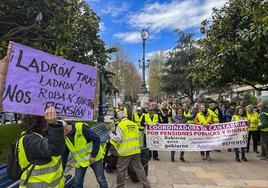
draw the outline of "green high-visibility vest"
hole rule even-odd
[[[188,112],[184,111],[184,116],[187,117],[191,117],[192,115],[190,109]],[[194,117],[193,119],[189,119],[188,118],[187,123],[194,124],[195,120],[194,122]]]
[[[259,116],[257,112],[253,112],[253,114],[251,114],[247,112],[246,115],[247,113],[247,119],[248,119],[250,123],[248,129],[250,131],[257,131],[257,127],[259,122]]]
[[[145,121],[147,124],[151,124],[151,125],[159,123],[158,118],[158,114],[154,114],[153,117],[153,118],[152,120],[149,114],[145,114]]]
[[[42,165],[34,165],[36,166],[30,165],[22,174],[20,180],[20,188],[33,188],[48,187],[63,188],[64,186],[64,180],[61,156],[52,156],[50,162],[46,164]],[[19,163],[22,169],[25,169],[30,163],[27,159],[23,144],[23,140],[25,136],[24,136],[19,140],[18,145],[18,151],[19,149],[18,155]],[[27,177],[27,175],[32,168],[33,167],[34,168],[31,173],[27,183],[28,184],[24,185]],[[36,133],[32,133],[42,138],[44,138],[42,136]]]
[[[217,109],[214,111],[210,109],[208,109],[208,112],[211,116],[214,124],[215,123],[219,123],[220,121],[218,115],[219,117],[219,110]]]
[[[116,143],[117,144],[116,149],[117,147],[118,155],[121,156],[128,156],[136,154],[138,154],[141,152],[140,147],[140,135],[138,126],[133,122],[129,120],[127,118],[122,120],[121,121],[118,125],[118,126],[121,130],[123,134],[122,142],[120,144]]]
[[[261,130],[259,131],[268,132],[268,127],[266,128],[259,129]],[[261,113],[264,113],[267,117],[268,115],[268,113],[264,112],[261,112],[260,114],[261,116]],[[260,120],[259,122],[260,126],[262,123]]]
[[[142,115],[140,117],[137,112],[134,114],[134,122],[138,125],[139,129],[140,130],[144,130],[145,127],[143,126],[141,126],[141,122],[144,116],[144,113],[140,114]]]
[[[76,168],[83,167],[88,167],[90,164],[89,160],[93,147],[93,143],[91,142],[87,143],[87,141],[83,134],[82,130],[83,124],[87,125],[86,123],[80,122],[76,122],[75,125],[76,132],[75,133],[74,140],[74,144],[72,144],[72,143],[66,135],[65,137],[65,141],[66,145],[71,153],[73,154],[74,158],[76,161]],[[98,153],[96,157],[96,161],[98,161],[102,159],[104,155],[104,151],[101,145],[98,152]]]

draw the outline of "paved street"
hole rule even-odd
[[[261,161],[256,158],[254,153],[249,153],[248,156],[249,162],[243,162],[239,163],[234,161],[234,152],[211,152],[212,162],[205,161],[201,161],[200,156],[198,152],[190,152],[186,153],[185,158],[188,162],[184,163],[179,161],[178,157],[176,158],[176,162],[172,163],[168,152],[160,152],[160,157],[161,161],[151,161],[149,165],[149,179],[152,188],[229,188],[241,188],[246,187],[255,188],[259,187],[268,188],[268,161]],[[87,171],[88,176],[85,180],[85,188],[98,188],[95,178],[91,169]],[[116,174],[106,174],[107,180],[108,178],[109,187],[114,188],[116,187]],[[126,188],[138,188],[142,187],[141,185],[132,183],[130,179],[126,179]],[[73,173],[73,169],[69,172]]]

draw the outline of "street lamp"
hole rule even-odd
[[[142,77],[141,92],[143,94],[147,94],[148,92],[146,87],[145,76],[145,71],[147,67],[148,69],[148,62],[146,66],[145,61],[145,42],[149,37],[150,35],[148,31],[149,30],[143,29],[141,31],[142,45],[143,49],[142,64],[141,66],[139,63],[139,67],[142,68]],[[149,62],[149,60],[146,61]],[[140,63],[140,60],[139,61]]]
[[[105,91],[106,87],[104,83],[106,78],[107,79],[108,79],[107,75],[107,71],[105,74],[105,70],[104,65],[99,65],[98,67],[100,71],[99,72],[99,87],[100,91],[99,96],[99,105],[98,116],[97,121],[100,122],[104,122],[105,118],[104,108],[105,106],[106,100],[105,102],[106,96]],[[112,48],[106,49],[105,53],[108,54],[114,53],[115,52],[119,50],[113,46]]]

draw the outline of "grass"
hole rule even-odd
[[[13,125],[0,125],[0,165],[6,163],[6,161],[10,145],[19,138],[19,136],[22,131],[21,125],[15,124],[11,124]]]

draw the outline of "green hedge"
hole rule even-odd
[[[22,128],[20,124],[14,124],[10,125],[0,125],[0,150],[9,148],[10,144],[14,142],[19,136],[22,131]]]

